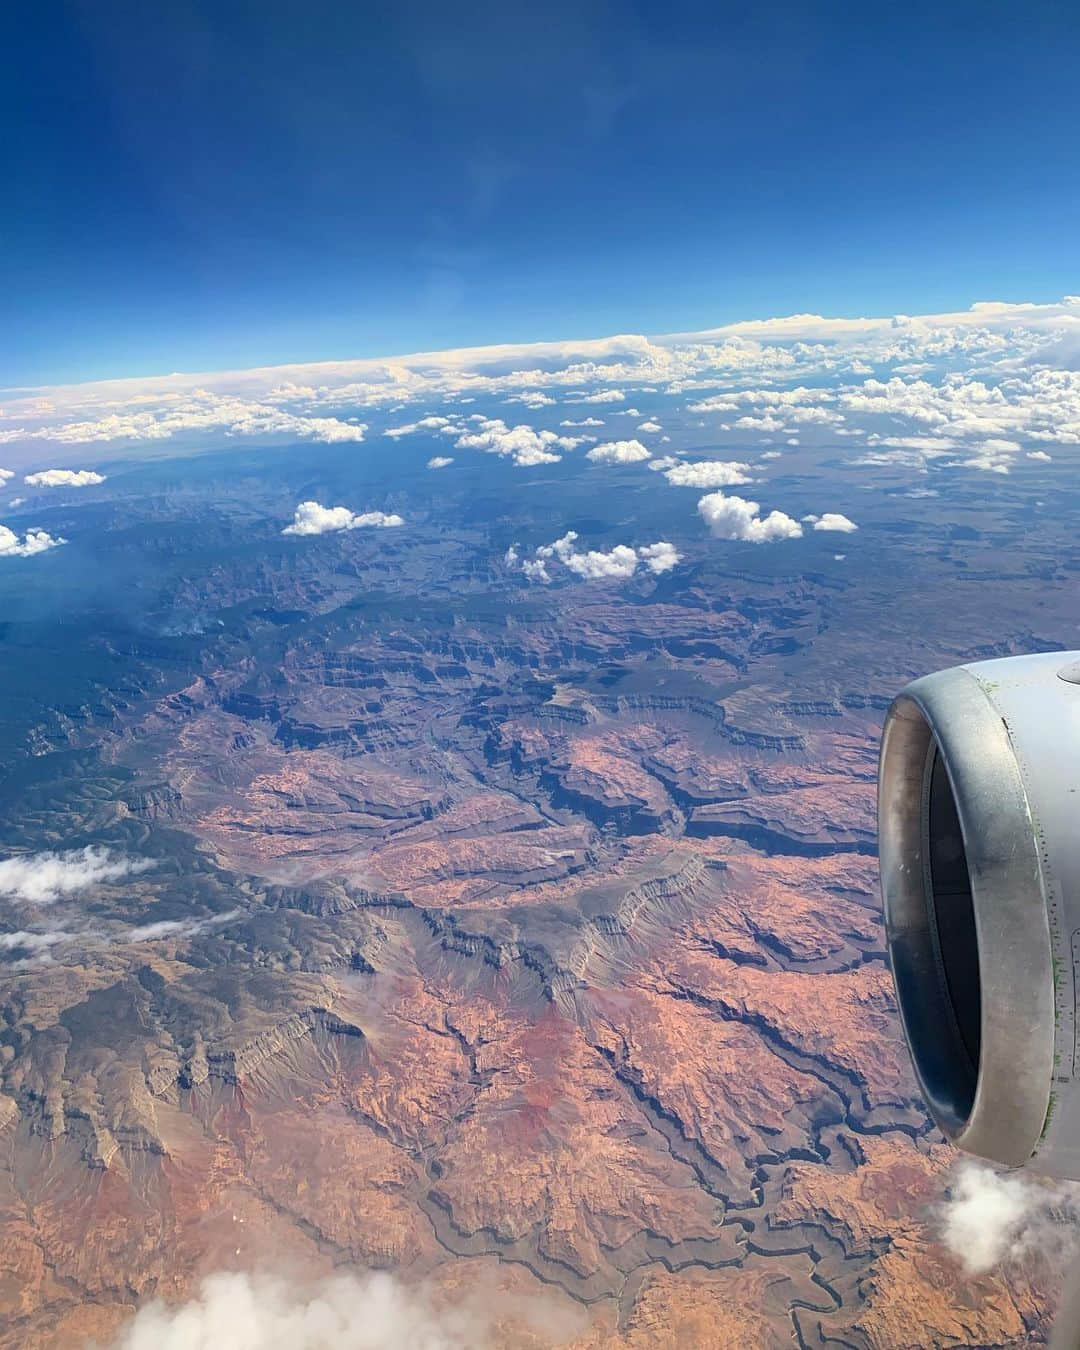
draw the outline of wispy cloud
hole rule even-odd
[[[410,1286],[387,1273],[340,1273],[316,1283],[290,1280],[278,1275],[220,1272],[204,1278],[190,1301],[170,1307],[158,1299],[143,1306],[114,1342],[111,1350],[220,1350],[225,1343],[240,1350],[453,1350],[491,1350],[503,1340],[496,1337],[496,1321],[510,1317],[526,1330],[562,1341],[582,1333],[586,1317],[546,1297],[510,1296],[479,1286],[455,1301],[436,1297],[424,1286]]]
[[[1022,1175],[1007,1175],[976,1161],[964,1161],[955,1170],[949,1199],[942,1205],[940,1213],[943,1243],[970,1273],[978,1273],[1037,1254],[1054,1262],[1064,1259],[1076,1249],[1080,1232],[1080,1184],[1042,1181]]]
[[[154,865],[151,860],[140,860],[113,854],[103,847],[89,846],[82,849],[59,852],[48,851],[11,857],[0,862],[0,897],[40,904],[50,904],[62,898],[78,894],[97,885],[114,882],[146,870]]]
[[[416,421],[385,429],[383,435],[395,439],[422,431],[438,431],[451,425],[451,419],[438,415],[430,415]]]
[[[124,940],[129,943],[136,943],[160,940],[167,938],[189,938],[229,922],[241,915],[242,911],[237,908],[224,913],[201,919],[173,920],[161,920],[131,928],[124,935]]]

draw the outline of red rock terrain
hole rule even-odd
[[[969,1279],[935,1241],[933,1209],[945,1192],[949,1159],[917,1103],[895,1015],[876,898],[873,823],[876,720],[895,673],[808,663],[793,688],[782,644],[810,640],[824,603],[806,582],[759,582],[754,604],[689,589],[681,602],[607,597],[585,587],[535,599],[527,626],[485,615],[375,615],[358,638],[354,613],[323,594],[317,622],[251,619],[240,654],[111,715],[79,774],[30,800],[42,840],[60,839],[59,811],[158,864],[97,895],[85,955],[22,962],[7,981],[0,1071],[0,1346],[59,1347],[111,1336],[145,1297],[184,1298],[202,1273],[225,1269],[387,1268],[456,1296],[490,1281],[500,1345],[603,1347],[1020,1345],[1046,1332],[1046,1275],[1033,1269]],[[517,1315],[515,1297],[550,1299],[551,1332]],[[132,943],[123,925],[187,924]]]

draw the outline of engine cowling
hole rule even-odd
[[[957,667],[914,681],[897,696],[886,718],[881,747],[878,811],[880,865],[888,947],[904,1028],[922,1093],[936,1124],[957,1147],[997,1162],[1080,1179],[1080,1062],[1078,1058],[1076,993],[1080,963],[1080,652],[999,659]]]

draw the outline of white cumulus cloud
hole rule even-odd
[[[399,515],[375,511],[364,513],[354,513],[345,506],[325,507],[313,501],[299,503],[295,510],[293,523],[285,528],[281,533],[288,535],[308,536],[371,527],[396,527],[404,524],[403,518]]]
[[[605,420],[590,416],[580,420],[565,419],[560,422],[560,426],[572,428],[595,428],[605,426]]]
[[[662,431],[662,425],[654,420],[646,420],[638,425],[637,430],[641,432],[652,433],[656,433]]]
[[[637,439],[600,443],[587,452],[587,458],[595,462],[624,464],[638,462],[650,458],[650,451]]]
[[[0,896],[40,904],[48,904],[102,883],[113,882],[145,870],[154,864],[147,860],[136,860],[112,854],[105,848],[89,846],[82,849],[59,852],[49,851],[16,856],[0,861]]]
[[[522,572],[530,582],[549,583],[551,579],[545,560],[541,559],[529,559],[522,562]]]
[[[800,524],[782,511],[772,510],[767,517],[761,517],[759,503],[734,496],[728,496],[718,491],[702,497],[698,504],[698,510],[713,534],[720,538],[758,543],[772,542],[784,539],[801,537],[803,532]]]
[[[436,470],[444,468],[452,464],[454,461],[453,457],[445,456],[434,456],[427,461],[427,468]]]
[[[826,512],[819,517],[806,517],[803,519],[812,520],[814,531],[829,531],[849,533],[858,530],[857,524],[841,513]]]
[[[651,545],[644,546],[638,549],[639,556],[648,568],[655,574],[661,574],[674,568],[682,558],[673,545],[665,541],[659,541]]]
[[[595,392],[591,394],[574,399],[566,400],[570,402],[589,404],[599,404],[625,402],[625,394],[619,390],[609,389]]]
[[[679,463],[668,469],[665,474],[667,481],[674,486],[684,486],[700,488],[714,488],[744,484],[751,481],[747,474],[750,467],[747,463],[736,461],[699,461],[694,463]]]
[[[34,529],[27,530],[21,539],[16,533],[6,526],[0,525],[0,558],[11,557],[29,557],[66,543],[65,538],[52,536],[44,530]]]
[[[575,531],[568,531],[565,535],[549,544],[537,547],[534,558],[523,561],[522,570],[528,580],[545,584],[551,581],[550,564],[561,564],[576,575],[589,581],[626,580],[635,575],[641,565],[654,574],[659,575],[671,570],[681,561],[680,553],[667,540],[636,548],[628,545],[617,545],[609,551],[591,550],[580,553],[575,546],[578,536]]]
[[[80,487],[100,484],[105,481],[105,476],[90,470],[77,470],[53,468],[32,473],[25,476],[24,480],[27,485],[45,487]]]
[[[0,486],[15,476],[15,471],[10,469],[0,468]]]
[[[560,450],[571,450],[581,443],[580,439],[561,436],[547,430],[539,431],[525,424],[510,427],[501,419],[492,419],[478,416],[471,419],[478,429],[460,435],[454,445],[459,449],[476,449],[510,458],[516,466],[525,467],[557,462],[561,459]]]

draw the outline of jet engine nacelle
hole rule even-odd
[[[1080,651],[991,660],[946,670],[912,682],[898,695],[887,715],[881,747],[878,812],[880,865],[888,944],[903,1024],[922,1092],[937,1125],[956,1146],[985,1158],[1062,1177],[1080,1178],[1080,1051],[1077,1044],[1077,992],[1080,963]]]

